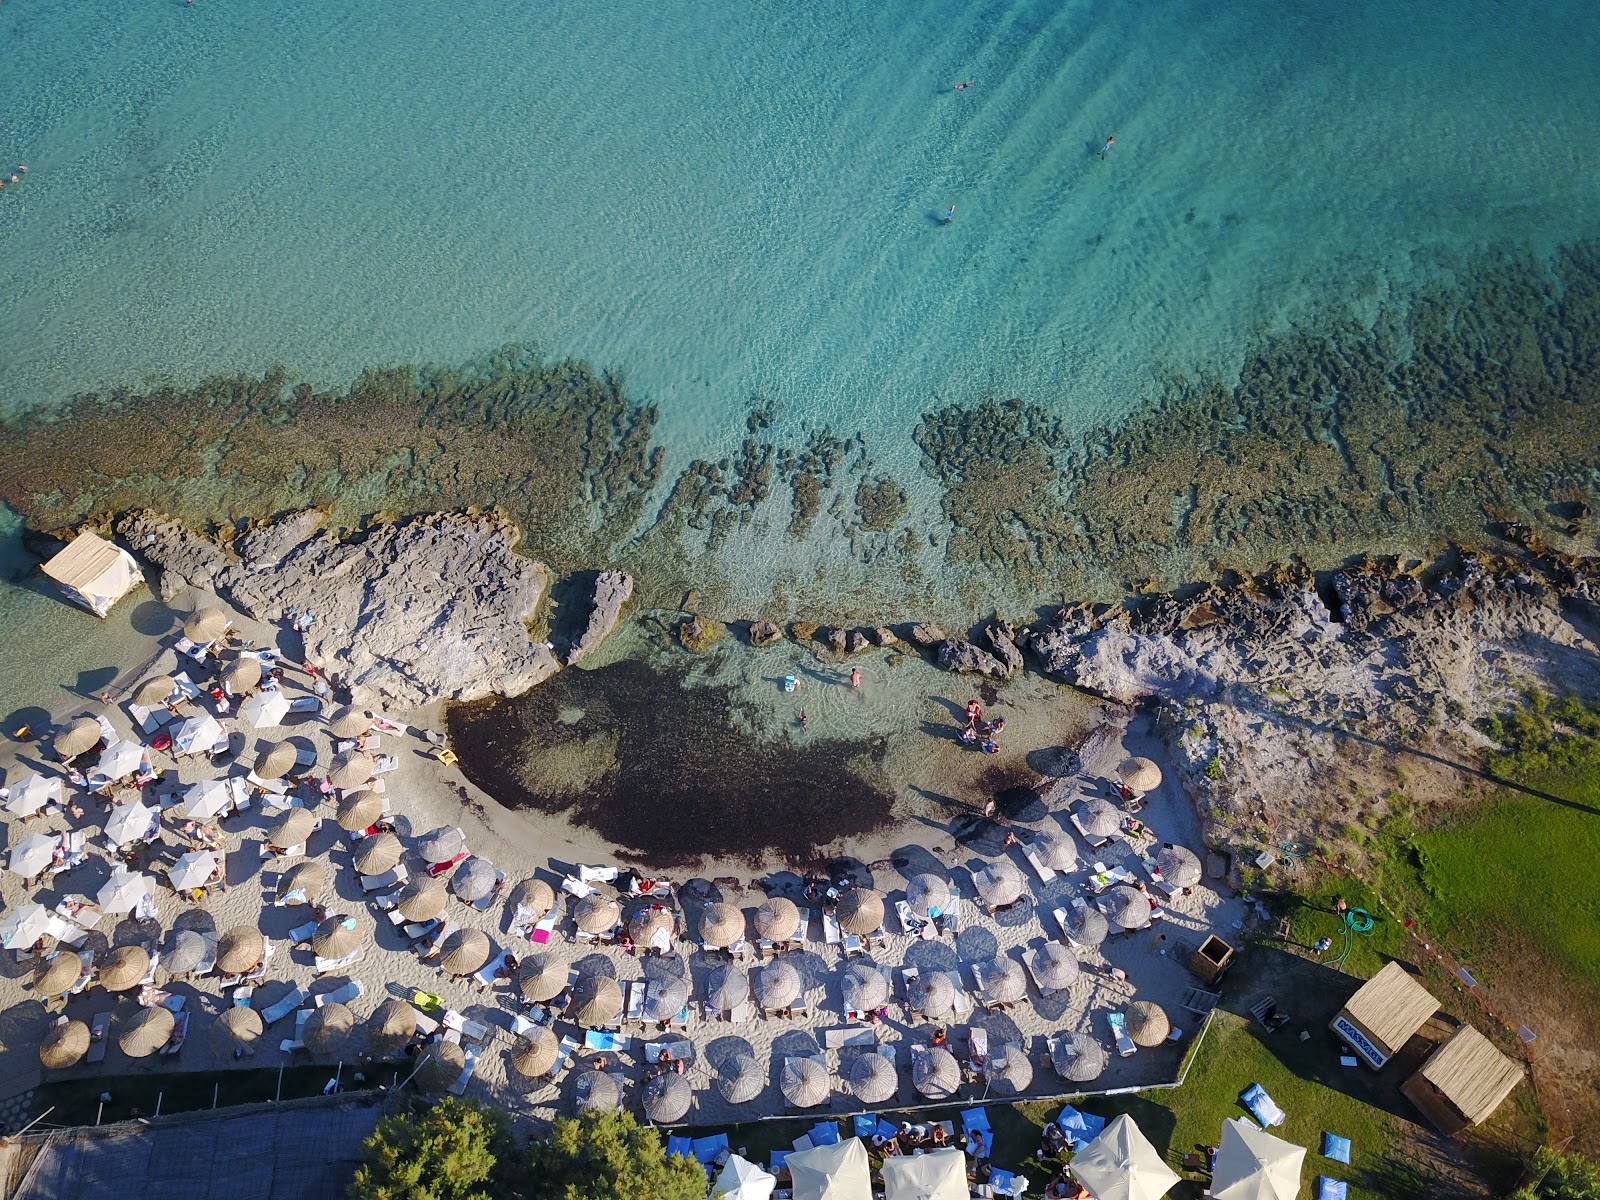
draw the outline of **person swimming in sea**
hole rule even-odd
[[[973,86],[975,86],[975,81],[967,81],[965,82],[953,84],[953,90],[964,90]]]
[[[1099,153],[1099,157],[1104,160],[1109,150],[1114,144],[1115,140],[1114,136],[1108,136]]]
[[[951,223],[956,212],[956,206],[952,205],[948,211],[944,219],[944,223],[948,224]]]

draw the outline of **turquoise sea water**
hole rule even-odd
[[[1600,10],[1585,0],[1281,2],[1034,0],[870,4],[757,0],[488,2],[70,4],[15,0],[0,7],[0,157],[31,168],[0,196],[0,413],[57,401],[83,389],[285,364],[295,375],[335,384],[372,362],[457,360],[516,339],[622,371],[635,394],[660,405],[669,462],[736,444],[750,397],[765,394],[786,420],[868,433],[877,462],[915,481],[911,426],[932,403],[1020,394],[1084,426],[1119,416],[1148,396],[1158,368],[1228,367],[1249,335],[1328,304],[1368,311],[1488,247],[1544,248],[1600,231]],[[0,597],[6,628],[24,631],[44,602],[9,588]]]

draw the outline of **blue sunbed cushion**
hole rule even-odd
[[[1056,1118],[1056,1123],[1071,1142],[1075,1143],[1089,1141],[1098,1135],[1106,1125],[1106,1119],[1097,1115],[1081,1112],[1068,1104]]]
[[[876,1128],[876,1135],[885,1139],[894,1138],[898,1133],[898,1127],[894,1124],[881,1118],[879,1118]]]
[[[819,1122],[811,1130],[809,1135],[814,1146],[821,1146],[837,1144],[841,1141],[838,1126],[835,1122]]]
[[[962,1111],[960,1116],[964,1130],[970,1131],[976,1129],[989,1130],[991,1127],[984,1108],[975,1108]]]
[[[878,1125],[878,1119],[872,1114],[858,1114],[853,1117],[853,1128],[855,1136],[863,1138],[869,1138],[876,1132]]]
[[[1240,1095],[1240,1102],[1264,1128],[1280,1125],[1285,1121],[1286,1115],[1259,1083],[1250,1086]]]
[[[988,1182],[995,1195],[1011,1195],[1014,1173],[998,1168],[992,1168]]]
[[[673,1135],[668,1138],[667,1156],[677,1155],[686,1158],[693,1158],[693,1144],[690,1138]]]
[[[1316,1185],[1315,1200],[1346,1200],[1347,1194],[1347,1183],[1327,1176],[1318,1176]]]
[[[708,1164],[714,1161],[721,1151],[729,1148],[729,1142],[726,1134],[718,1134],[709,1137],[693,1140],[693,1153],[695,1158],[703,1164]]]
[[[1350,1164],[1351,1143],[1350,1139],[1327,1132],[1323,1132],[1322,1153],[1327,1158],[1346,1164]]]

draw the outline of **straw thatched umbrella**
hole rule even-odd
[[[395,909],[408,921],[422,922],[434,919],[443,912],[447,904],[447,895],[445,889],[437,880],[424,877],[410,882],[400,891]]]
[[[150,968],[150,953],[141,946],[124,946],[112,950],[100,967],[99,984],[109,991],[126,991],[138,985]]]
[[[262,673],[260,659],[253,657],[242,657],[233,661],[222,673],[222,681],[236,694],[251,691],[261,683]]]
[[[888,982],[882,971],[869,963],[857,962],[848,966],[841,979],[841,992],[846,1009],[858,1012],[865,1012],[876,1009],[887,1002],[889,993]]]
[[[689,981],[680,976],[666,975],[650,981],[643,1009],[643,1016],[646,1021],[668,1022],[682,1012],[688,1002],[690,989]]]
[[[760,1095],[765,1086],[765,1078],[759,1063],[751,1054],[741,1052],[730,1055],[717,1069],[719,1091],[727,1102],[737,1104],[750,1102]]]
[[[929,1099],[941,1100],[953,1097],[959,1088],[961,1077],[959,1065],[953,1055],[942,1046],[927,1048],[925,1052],[913,1055],[912,1082],[918,1092]]]
[[[254,764],[254,774],[263,779],[278,779],[284,776],[298,764],[298,749],[288,741],[269,742],[258,751]]]
[[[648,946],[657,935],[663,933],[670,935],[674,925],[672,913],[663,907],[653,905],[636,912],[628,921],[628,936],[632,942],[639,946]]]
[[[836,916],[840,927],[844,932],[859,936],[871,935],[882,927],[884,915],[884,899],[881,893],[869,888],[854,888],[844,892],[837,903]]]
[[[1019,1045],[1005,1044],[985,1062],[984,1073],[990,1091],[999,1095],[1019,1095],[1025,1092],[1033,1081],[1033,1065]]]
[[[978,981],[984,1001],[991,1004],[1013,1003],[1022,999],[1026,994],[1026,980],[1021,966],[1014,960],[1004,955],[997,955],[991,959],[979,963],[974,966],[974,973]]]
[[[1199,857],[1185,847],[1170,844],[1163,847],[1156,856],[1156,864],[1167,884],[1179,888],[1190,888],[1198,884],[1203,873]]]
[[[750,978],[744,969],[735,965],[727,965],[712,972],[708,978],[707,987],[707,1002],[713,1009],[723,1012],[731,1011],[750,999],[751,991]]]
[[[270,846],[286,847],[304,844],[317,826],[319,820],[311,810],[303,808],[291,808],[275,822],[268,831],[267,841]]]
[[[327,868],[322,861],[313,859],[297,864],[279,876],[275,890],[277,897],[282,899],[297,891],[303,891],[309,903],[326,890],[329,880]]]
[[[130,1058],[145,1058],[157,1052],[168,1042],[175,1028],[175,1017],[171,1011],[159,1005],[142,1008],[122,1023],[118,1041],[119,1048]]]
[[[1064,831],[1051,829],[1043,832],[1036,836],[1031,846],[1034,855],[1048,869],[1062,872],[1074,870],[1078,863],[1077,848],[1072,838]]]
[[[331,734],[342,739],[357,738],[367,733],[373,728],[374,722],[373,716],[370,712],[358,709],[353,706],[345,706],[333,711],[328,720],[328,727]]]
[[[1171,1028],[1169,1018],[1162,1007],[1151,1001],[1137,1001],[1128,1006],[1126,1013],[1126,1029],[1131,1039],[1138,1045],[1149,1048],[1160,1045],[1167,1037]]]
[[[340,801],[337,810],[337,822],[342,829],[353,832],[368,829],[383,816],[383,797],[374,791],[364,789],[352,793]]]
[[[669,1072],[655,1077],[646,1082],[642,1096],[642,1106],[648,1119],[658,1124],[668,1124],[682,1120],[689,1110],[693,1094],[684,1076]]]
[[[465,847],[464,837],[458,828],[441,828],[431,833],[423,839],[420,848],[421,857],[430,864],[448,862],[464,851]]]
[[[800,918],[798,907],[786,897],[771,897],[761,904],[756,911],[754,919],[756,928],[760,936],[771,941],[783,941],[792,937],[799,930]]]
[[[899,1086],[899,1078],[896,1070],[889,1060],[877,1053],[863,1053],[851,1060],[846,1073],[846,1081],[856,1098],[865,1104],[877,1104],[887,1102],[897,1094]]]
[[[487,935],[479,929],[469,927],[451,931],[441,943],[441,967],[447,974],[459,977],[469,975],[483,967],[488,961],[491,951],[491,946]]]
[[[1070,907],[1066,909],[1064,928],[1067,938],[1080,947],[1097,947],[1105,941],[1109,933],[1109,924],[1105,916],[1096,908],[1086,906],[1082,908]]]
[[[44,962],[34,975],[33,990],[41,996],[58,996],[70,990],[77,982],[82,972],[81,960],[73,952],[59,952]]]
[[[918,974],[908,982],[907,991],[909,1005],[916,1012],[933,1019],[941,1019],[953,1016],[956,1000],[955,986],[948,976],[938,971],[930,971]]]
[[[335,756],[330,770],[329,779],[333,787],[340,790],[350,790],[362,788],[375,777],[376,764],[371,756],[358,752],[345,752]]]
[[[166,675],[151,678],[140,684],[133,694],[133,703],[143,708],[152,708],[165,703],[174,693],[176,686],[174,678]]]
[[[517,969],[518,986],[524,998],[534,1003],[543,1003],[554,999],[567,987],[568,969],[554,954],[545,952],[530,954],[522,958]]]
[[[1085,1033],[1069,1033],[1056,1038],[1051,1047],[1052,1064],[1058,1075],[1070,1082],[1085,1083],[1097,1079],[1104,1071],[1109,1059],[1106,1049],[1101,1043]]]
[[[414,1036],[416,1029],[416,1010],[408,1002],[392,997],[383,1001],[368,1018],[365,1025],[368,1043],[379,1054],[392,1054],[401,1050]]]
[[[979,894],[991,909],[1003,907],[1013,903],[1020,898],[1026,887],[1026,882],[1017,867],[1008,860],[1003,859],[983,864],[973,875],[974,884]]]
[[[573,908],[573,917],[576,928],[581,932],[596,935],[606,934],[615,927],[619,920],[620,908],[616,901],[607,898],[598,893],[591,893],[578,899]]]
[[[576,1022],[585,1027],[600,1027],[616,1021],[622,1012],[623,996],[618,982],[609,976],[587,975],[580,977],[572,989],[569,1011]]]
[[[211,1031],[211,1040],[214,1050],[220,1055],[231,1056],[234,1050],[241,1048],[250,1053],[264,1034],[264,1023],[259,1013],[251,1008],[234,1004],[226,1007],[220,1014]]]
[[[217,940],[216,968],[224,974],[242,974],[250,971],[264,959],[266,944],[265,939],[260,931],[252,927],[242,926],[228,929]]]
[[[382,832],[363,839],[355,853],[354,862],[360,874],[371,876],[383,875],[398,864],[403,854],[403,848],[398,838],[391,832]]]
[[[173,977],[188,975],[197,969],[210,953],[211,947],[205,934],[191,928],[173,931],[170,948],[161,955],[161,966]]]
[[[510,1059],[512,1067],[520,1074],[529,1078],[543,1077],[555,1064],[559,1048],[559,1042],[556,1036],[549,1028],[542,1026],[533,1026],[519,1039],[512,1049]]]
[[[1158,765],[1152,760],[1142,757],[1131,757],[1122,761],[1117,768],[1117,775],[1122,784],[1131,791],[1141,794],[1150,792],[1160,786],[1162,779],[1162,773]]]
[[[950,909],[951,894],[948,882],[939,876],[931,873],[922,873],[914,876],[908,881],[906,892],[908,905],[915,914],[924,918],[931,918],[936,910],[941,915]]]
[[[1118,809],[1104,798],[1094,797],[1085,802],[1079,814],[1079,820],[1088,837],[1104,838],[1114,837],[1121,829],[1122,818]]]
[[[791,1056],[784,1059],[780,1071],[780,1090],[791,1107],[798,1108],[810,1108],[826,1102],[832,1092],[827,1070],[812,1058]]]
[[[620,1107],[622,1097],[620,1084],[609,1074],[592,1068],[581,1071],[574,1079],[574,1093],[580,1112],[612,1111]]]
[[[524,908],[536,918],[546,915],[554,908],[556,899],[554,891],[550,884],[541,879],[528,879],[519,884],[512,894],[509,902],[514,911],[518,908]]]
[[[227,616],[220,608],[213,606],[202,606],[189,615],[184,622],[184,634],[189,640],[198,644],[205,644],[213,642],[224,634],[229,624]]]
[[[418,1085],[428,1091],[444,1091],[451,1087],[460,1076],[465,1067],[465,1056],[463,1048],[457,1043],[446,1041],[438,1041],[426,1049],[415,1074]]]
[[[793,1004],[802,992],[802,980],[796,968],[790,962],[776,961],[758,968],[754,974],[753,987],[756,998],[763,1008],[768,1010],[784,1008]]]
[[[465,903],[475,903],[490,895],[497,880],[496,870],[492,862],[480,856],[473,856],[460,865],[453,873],[450,886],[455,895]]]
[[[79,1019],[54,1024],[46,1031],[39,1048],[40,1063],[46,1068],[59,1069],[73,1066],[83,1058],[89,1048],[91,1037],[88,1025]]]
[[[316,1008],[304,1025],[301,1042],[315,1055],[333,1055],[341,1048],[355,1027],[356,1021],[355,1015],[349,1007],[341,1003],[331,1002]]]
[[[1150,924],[1151,907],[1147,895],[1133,887],[1120,885],[1111,889],[1108,896],[1109,920],[1121,930],[1142,930]]]
[[[357,920],[352,916],[345,914],[334,914],[318,924],[312,936],[312,946],[316,954],[327,959],[341,959],[357,950],[361,943],[361,934]]]
[[[1071,987],[1080,976],[1081,968],[1079,961],[1069,948],[1055,942],[1047,942],[1033,952],[1032,969],[1035,980],[1041,988],[1057,991]]]
[[[102,740],[102,731],[98,723],[92,718],[84,717],[76,720],[65,729],[56,734],[52,744],[56,753],[63,761],[73,759],[87,752]]]
[[[721,901],[709,903],[702,911],[699,924],[700,938],[705,945],[717,948],[729,947],[745,936],[745,917],[743,909]]]

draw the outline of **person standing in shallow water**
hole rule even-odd
[[[858,668],[853,668],[850,674],[850,681],[852,689],[859,690],[862,678],[861,673]]]

